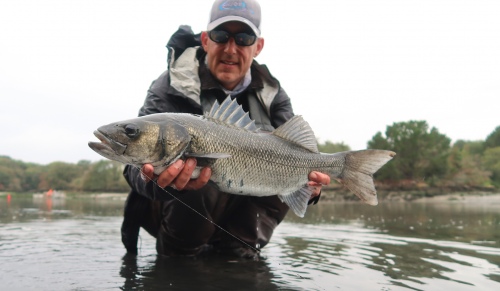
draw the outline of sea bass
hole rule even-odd
[[[146,163],[153,165],[155,174],[159,174],[176,161],[193,157],[197,159],[197,169],[191,178],[196,178],[201,168],[207,166],[211,167],[212,173],[209,183],[223,192],[239,195],[264,196],[277,195],[298,216],[303,217],[313,189],[307,185],[309,172],[314,171],[323,172],[347,187],[366,203],[373,205],[378,204],[372,174],[395,156],[394,152],[382,150],[349,151],[332,154],[325,154],[318,151],[315,135],[307,122],[300,116],[295,116],[271,133],[262,133],[237,102],[229,97],[221,104],[215,102],[210,111],[202,115],[197,115],[182,113],[160,113],[113,123],[98,128],[93,134],[102,142],[89,142],[89,146],[95,151],[106,158],[141,168]]]

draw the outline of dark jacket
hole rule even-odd
[[[197,114],[203,114],[211,104],[203,104],[209,100],[217,99],[220,104],[227,97],[217,81],[211,74],[204,62],[206,54],[201,46],[200,34],[194,35],[189,26],[181,26],[177,32],[173,35],[167,45],[169,52],[169,70],[165,71],[160,77],[151,84],[144,104],[139,112],[139,116],[167,112],[177,112]],[[271,127],[262,128],[269,131],[280,126],[293,116],[293,112],[289,98],[278,82],[270,73],[265,65],[259,65],[255,60],[251,66],[252,81],[246,90],[235,96],[245,111],[250,112],[250,117],[254,118],[248,99],[249,94],[256,96],[260,103],[269,120]],[[124,176],[133,190],[152,200],[169,200],[173,198],[153,183],[147,183],[140,178],[139,170],[128,165],[124,172]],[[169,188],[173,194],[178,196],[179,192]],[[257,122],[257,126],[262,125]]]
[[[124,220],[122,226],[122,240],[128,252],[137,253],[138,228],[142,227],[157,239],[157,250],[159,254],[172,256],[177,255],[194,255],[200,253],[207,244],[219,250],[227,249],[240,255],[254,255],[254,249],[263,247],[268,243],[276,226],[281,222],[288,210],[288,206],[280,201],[276,196],[260,197],[233,195],[222,192],[208,185],[196,190],[177,191],[170,187],[165,189],[178,198],[175,199],[154,183],[142,180],[138,169],[127,165],[123,173],[131,188],[125,207]],[[207,111],[217,99],[220,104],[227,96],[205,65],[206,54],[201,46],[200,35],[194,35],[189,26],[181,26],[167,44],[169,51],[169,69],[150,85],[144,105],[139,112],[139,116],[165,112],[176,112],[200,114]],[[271,131],[280,126],[294,115],[288,96],[265,66],[254,61],[251,67],[252,81],[246,90],[234,96],[245,111],[250,112],[250,117],[256,121],[256,125],[265,131]],[[216,228],[212,221],[231,234],[227,233]]]

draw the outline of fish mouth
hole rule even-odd
[[[127,145],[116,141],[108,137],[103,133],[98,130],[97,129],[94,133],[94,135],[102,142],[89,142],[88,144],[94,151],[99,152],[113,152],[119,155],[123,155],[127,147]]]

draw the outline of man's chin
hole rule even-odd
[[[224,74],[218,74],[216,77],[216,78],[221,84],[221,85],[225,87],[225,88],[234,86],[238,84],[240,82],[241,78],[241,77],[238,78],[231,74],[232,75]]]

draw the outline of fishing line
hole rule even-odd
[[[202,217],[206,220],[208,221],[218,228],[244,244],[245,245],[254,250],[259,254],[261,253],[261,250],[254,247],[249,244],[241,239],[232,234],[217,224],[213,221],[206,217],[202,214],[169,192],[164,188],[158,185],[156,180],[151,179],[150,181],[154,183],[157,186],[176,200]],[[279,265],[284,269],[291,272],[295,273],[296,276],[303,280],[308,279],[303,277],[295,271],[286,268],[280,263],[274,260],[270,259],[270,260],[275,262]],[[142,170],[142,169],[132,164],[127,164],[138,169],[141,174],[147,177],[145,173]],[[317,286],[319,288],[323,290],[327,290],[315,284],[314,280],[310,280],[310,282]],[[122,156],[126,159],[128,159],[126,157]]]

